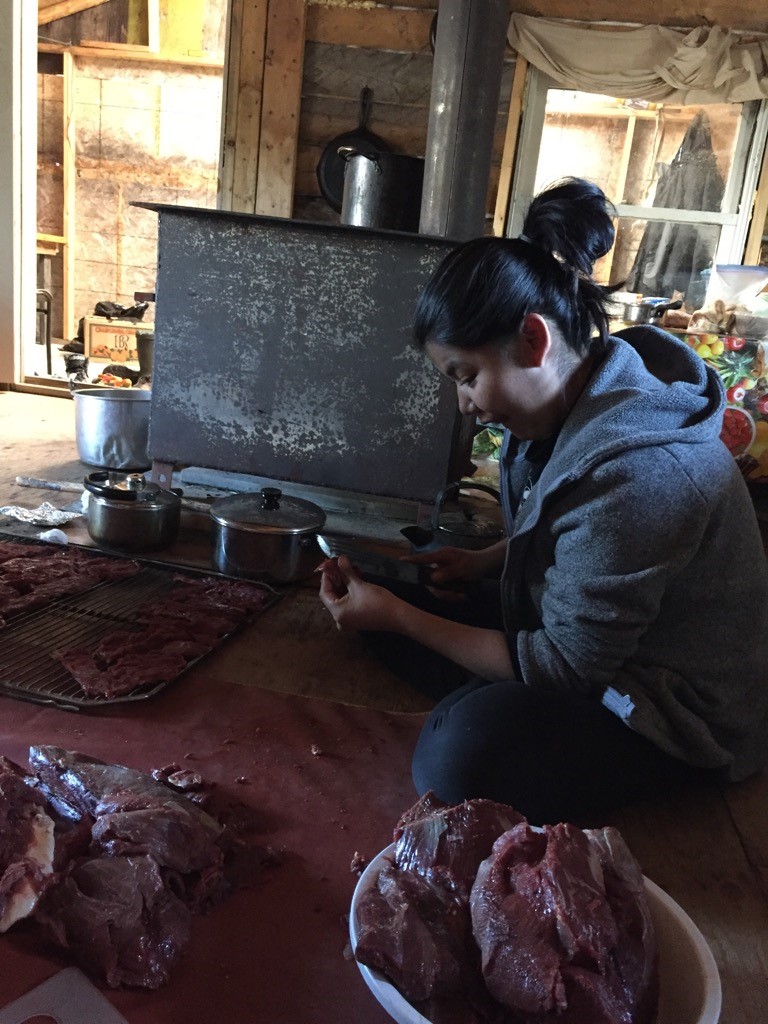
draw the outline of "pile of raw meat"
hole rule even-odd
[[[51,652],[89,696],[112,699],[142,687],[172,681],[192,661],[214,649],[250,615],[262,610],[275,594],[260,584],[206,576],[196,577],[178,575],[170,592],[139,607],[126,629],[106,635],[96,647],[61,648]],[[104,557],[70,548],[56,549],[46,545],[0,540],[0,629],[8,618],[47,607],[55,599],[84,593],[103,583],[119,582],[141,573],[142,566],[133,560]]]
[[[480,799],[449,807],[428,793],[397,823],[393,855],[358,901],[356,960],[384,974],[422,1015],[435,1024],[651,1024],[658,998],[657,948],[641,870],[616,829],[581,830],[569,823],[535,829],[511,807]]]
[[[119,580],[135,575],[141,570],[136,562],[86,554],[75,549],[65,548],[57,549],[45,544],[30,544],[13,541],[0,541],[0,628],[7,618],[20,613],[34,611],[45,607],[57,598],[86,592],[101,583]]]
[[[112,987],[124,985],[156,989],[165,983],[188,942],[192,915],[207,911],[238,887],[253,883],[264,864],[274,860],[270,852],[247,839],[252,822],[224,807],[218,815],[198,805],[205,786],[197,774],[171,766],[150,775],[51,746],[30,747],[28,771],[0,756],[0,932],[24,918],[22,927],[31,928],[94,977]],[[223,823],[227,813],[235,825]]]
[[[128,693],[138,687],[171,681],[192,661],[214,649],[251,614],[261,610],[269,600],[270,592],[258,584],[205,577],[198,578],[178,576],[173,589],[162,597],[145,603],[134,616],[140,628],[110,633],[94,648],[68,648],[55,651],[53,656],[63,664],[88,695],[112,698]]]

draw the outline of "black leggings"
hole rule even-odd
[[[684,786],[717,782],[719,773],[693,767],[668,755],[631,729],[597,701],[562,692],[544,691],[513,682],[490,682],[476,678],[442,700],[430,714],[419,737],[413,759],[413,780],[420,796],[430,789],[449,804],[480,796],[512,805],[535,825],[563,821],[599,825],[601,817],[618,807]]]

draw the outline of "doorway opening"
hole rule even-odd
[[[175,5],[163,1],[138,4],[123,0],[109,0],[65,17],[46,22],[45,5],[38,4],[37,147],[37,302],[35,331],[22,345],[22,380],[66,389],[69,354],[81,354],[89,359],[88,374],[93,377],[110,362],[136,355],[116,342],[99,353],[90,350],[95,322],[106,307],[119,342],[122,319],[151,331],[152,321],[157,257],[157,219],[155,213],[131,206],[136,200],[215,208],[217,197],[227,0],[197,0],[185,5],[185,19],[170,17]]]

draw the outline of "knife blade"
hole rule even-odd
[[[430,585],[431,566],[411,563],[368,549],[334,536],[319,534],[317,538],[321,550],[329,557],[334,558],[342,555],[346,555],[363,576],[367,578],[401,582],[416,585]]]

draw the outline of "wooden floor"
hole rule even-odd
[[[663,887],[697,923],[712,949],[723,982],[723,1024],[764,1024],[768,1019],[768,778],[761,776],[719,792],[657,801],[622,813],[616,820],[647,876]],[[369,656],[356,636],[338,633],[318,600],[314,580],[293,590],[248,630],[212,656],[211,671],[246,684],[399,712],[424,712],[430,702],[395,678]],[[17,486],[17,475],[56,480],[80,480],[90,470],[78,461],[74,429],[74,402],[63,399],[0,391],[0,504],[34,507],[44,500],[63,507],[73,495]],[[188,518],[176,549],[193,564],[201,544],[200,523]],[[66,528],[73,541],[89,543],[83,524]],[[0,531],[10,522],[0,515]],[[734,654],[734,672],[738,672],[738,654]]]

